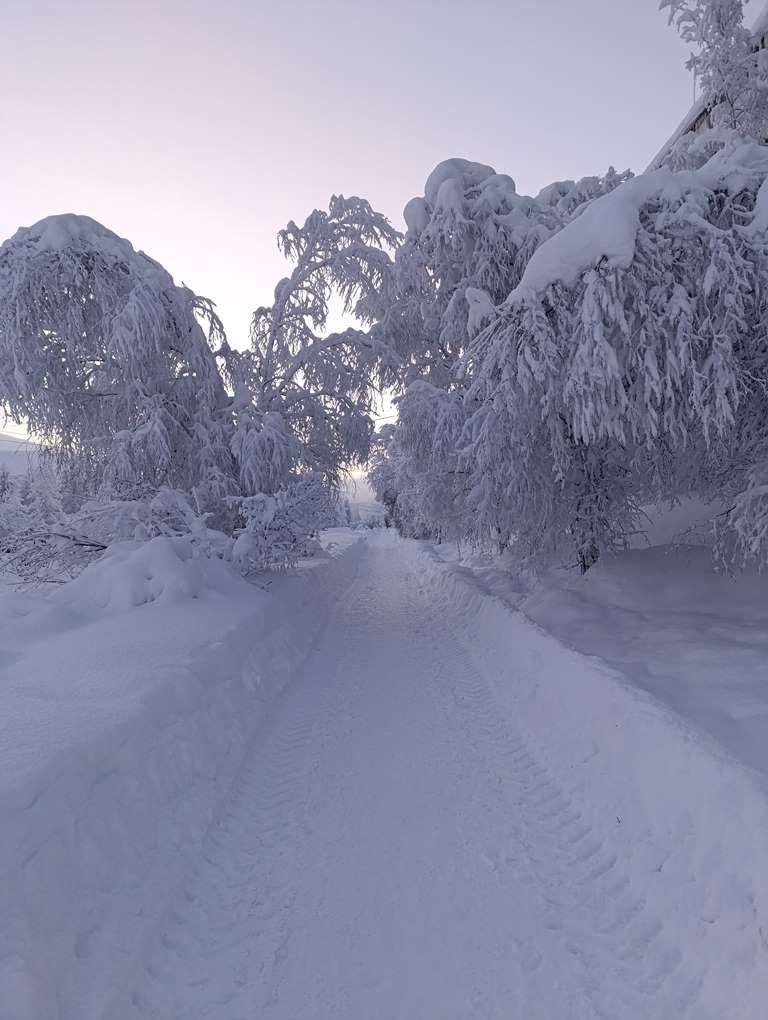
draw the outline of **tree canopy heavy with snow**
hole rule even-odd
[[[388,491],[399,489],[396,517],[402,530],[410,534],[493,539],[504,547],[512,532],[511,514],[486,516],[484,507],[505,505],[503,494],[496,492],[492,472],[475,477],[466,454],[478,405],[471,386],[476,366],[465,359],[474,336],[496,317],[496,308],[518,284],[535,250],[579,213],[585,203],[612,190],[628,176],[611,171],[604,177],[554,183],[535,198],[517,194],[513,178],[497,173],[489,166],[455,158],[439,164],[427,179],[424,196],[410,201],[404,213],[409,230],[396,256],[392,300],[374,330],[398,350],[404,362],[399,405],[399,430],[387,440],[388,474],[380,462],[373,476],[375,487],[386,474]],[[502,459],[510,457],[510,451],[498,451]]]
[[[745,482],[745,469],[766,455],[768,432],[762,426],[765,377],[765,305],[768,288],[765,207],[768,149],[749,142],[721,152],[697,172],[658,171],[630,181],[601,199],[539,249],[492,324],[478,337],[469,357],[477,368],[470,395],[478,400],[470,459],[479,477],[500,475],[498,486],[511,496],[512,519],[531,548],[568,532],[584,567],[633,528],[638,502],[651,493],[671,495],[694,491],[706,495],[733,493]],[[499,456],[501,435],[511,456]]]
[[[733,524],[753,552],[766,528],[756,509],[763,497],[761,466],[768,461],[765,344],[766,296],[768,292],[768,148],[749,141],[728,145],[697,172],[663,170],[619,183],[588,200],[531,252],[515,283],[503,301],[471,296],[464,307],[454,365],[442,388],[425,378],[411,383],[400,400],[400,421],[371,477],[406,533],[469,538],[480,543],[513,544],[521,556],[570,547],[584,570],[596,561],[601,551],[619,545],[641,526],[644,500],[691,493],[734,500]],[[473,323],[472,301],[482,300],[482,315]]]
[[[359,323],[370,322],[384,292],[398,233],[362,199],[333,197],[328,212],[314,211],[301,229],[292,222],[279,236],[281,248],[297,265],[290,278],[277,285],[274,307],[256,310],[250,351],[232,351],[211,302],[176,284],[163,267],[88,216],[53,216],[17,233],[0,248],[0,404],[14,421],[24,424],[55,458],[62,488],[61,514],[67,518],[56,530],[38,513],[19,514],[18,542],[10,539],[5,552],[34,571],[49,557],[61,562],[61,540],[80,550],[101,551],[111,540],[193,532],[209,550],[208,525],[245,537],[236,558],[249,565],[285,562],[300,552],[308,536],[336,515],[331,510],[339,478],[347,469],[366,460],[373,431],[372,412],[377,391],[397,362],[383,343],[356,326],[328,334],[328,317],[334,295]],[[82,566],[81,552],[69,562]]]
[[[382,438],[371,481],[406,534],[465,537],[479,544],[512,545],[522,557],[567,548],[584,570],[643,526],[643,502],[692,493],[730,503],[721,521],[720,549],[732,557],[768,559],[768,385],[765,324],[768,317],[768,178],[766,59],[744,25],[741,0],[664,0],[661,5],[696,52],[690,63],[704,88],[713,128],[673,149],[666,168],[634,179],[618,174],[549,186],[535,200],[517,196],[512,180],[481,164],[451,159],[435,169],[422,196],[406,206],[408,233],[395,261],[394,299],[376,327],[389,335],[405,361],[397,427]]]
[[[14,422],[26,423],[31,433],[77,474],[85,489],[135,490],[165,485],[196,493],[202,507],[230,491],[235,469],[227,435],[229,397],[216,359],[226,356],[226,339],[212,303],[177,285],[162,266],[87,216],[53,216],[18,232],[0,247],[0,402]]]
[[[692,71],[701,90],[700,98],[687,118],[690,123],[695,113],[696,127],[678,133],[668,145],[662,162],[675,169],[698,168],[724,146],[743,137],[749,137],[762,142],[768,141],[768,51],[761,45],[762,36],[768,29],[768,6],[760,16],[755,29],[748,29],[744,23],[744,5],[742,0],[661,0],[660,9],[668,11],[669,23],[675,25],[684,41],[692,46],[693,50],[686,66]]]
[[[335,484],[342,473],[367,461],[373,429],[374,407],[380,387],[390,378],[395,360],[389,347],[360,327],[371,322],[384,295],[391,266],[390,253],[398,243],[400,234],[363,199],[333,196],[328,211],[314,210],[301,227],[292,222],[279,234],[278,243],[286,257],[296,262],[292,274],[277,285],[273,306],[257,308],[251,324],[251,350],[237,358],[239,378],[247,398],[240,412],[240,426],[235,443],[237,451],[254,450],[249,460],[259,473],[248,481],[250,489],[272,494],[298,472],[316,472]],[[340,300],[342,313],[354,319],[356,324],[337,332],[327,332],[334,299]]]

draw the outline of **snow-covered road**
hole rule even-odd
[[[622,861],[613,838],[622,821],[610,807],[587,815],[572,795],[575,784],[559,782],[523,724],[498,704],[484,662],[471,654],[474,623],[458,602],[436,598],[414,567],[407,545],[382,538],[360,543],[357,566],[302,672],[288,685],[263,724],[230,799],[209,834],[195,874],[178,897],[138,970],[109,1014],[114,1020],[215,1018],[222,1020],[438,1020],[480,1018],[640,1020],[723,1017],[711,1003],[706,957],[694,943],[681,944],[686,922],[673,902],[666,917],[650,887],[655,865],[646,880],[634,861]],[[729,1016],[753,1016],[746,998]]]

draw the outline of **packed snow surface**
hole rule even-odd
[[[570,650],[487,591],[482,578],[438,561],[429,549],[386,532],[332,535],[331,558],[267,591],[241,589],[102,615],[81,644],[90,692],[71,661],[52,680],[37,666],[17,688],[45,709],[59,687],[71,722],[98,698],[99,679],[114,700],[131,636],[136,650],[156,628],[166,630],[177,662],[182,641],[198,641],[188,664],[154,669],[131,713],[116,705],[110,741],[72,735],[72,755],[3,782],[2,818],[12,837],[3,850],[2,933],[8,947],[0,971],[1,1020],[165,1020],[494,1018],[536,1020],[764,1020],[768,967],[768,806],[763,779],[725,754],[704,733],[605,663]],[[62,620],[48,629],[49,671],[75,631]],[[93,652],[120,622],[126,635],[99,675]],[[177,639],[172,630],[193,607],[235,615],[233,634],[223,638],[222,622],[192,613]],[[123,697],[140,682],[136,673],[123,677]],[[142,666],[162,655],[160,642]]]

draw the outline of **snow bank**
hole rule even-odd
[[[322,628],[333,593],[348,584],[356,559],[344,552],[309,571],[278,577],[269,592],[234,579],[194,598],[196,566],[177,547],[159,543],[143,557],[130,550],[118,551],[78,586],[76,597],[5,596],[0,602],[3,669],[0,738],[0,1020],[102,1020],[110,1015],[110,1006],[188,872],[237,772],[245,751],[270,703],[302,664]],[[156,603],[119,612],[150,596]]]
[[[203,556],[188,537],[158,537],[145,542],[128,541],[113,543],[99,560],[88,566],[82,573],[53,596],[63,603],[84,610],[122,611],[156,601],[164,602],[200,597],[203,592],[225,590],[231,582],[231,571],[219,558]]]
[[[488,593],[474,574],[439,563],[426,547],[412,543],[414,570],[434,592],[434,600],[460,604],[471,625],[467,652],[477,664],[479,675],[495,677],[491,693],[499,711],[524,734],[525,741],[535,749],[543,789],[549,777],[575,803],[584,827],[598,837],[594,845],[584,846],[584,859],[595,861],[596,874],[605,874],[605,902],[636,904],[674,929],[669,943],[678,947],[698,974],[703,1017],[755,1020],[764,1016],[768,978],[768,782],[740,765],[693,725],[676,716],[604,662],[575,653]],[[611,868],[619,860],[630,886],[611,887]],[[647,944],[637,943],[637,954],[651,952],[652,931]]]
[[[519,604],[527,615],[572,647],[587,654],[598,655],[616,665],[640,689],[647,692],[716,741],[731,756],[768,778],[768,578],[750,570],[734,577],[714,571],[710,550],[702,546],[678,545],[635,550],[602,560],[584,579],[572,577],[546,578]]]

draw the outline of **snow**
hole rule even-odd
[[[506,174],[497,174],[492,167],[460,158],[452,158],[439,163],[427,178],[424,196],[415,197],[406,204],[403,215],[407,228],[417,234],[426,229],[435,213],[451,213],[461,220],[465,217],[466,191],[477,190],[476,202],[479,208],[485,207],[487,211],[501,211],[505,205],[514,207],[530,200],[520,199],[516,192],[515,180]]]
[[[657,196],[667,201],[683,199],[686,189],[726,187],[730,194],[739,192],[754,175],[768,171],[768,147],[747,141],[734,148],[719,152],[698,171],[674,172],[668,169],[655,170],[631,179],[591,202],[579,216],[542,244],[532,255],[519,284],[509,295],[507,303],[511,305],[535,298],[557,281],[572,287],[584,272],[604,260],[612,267],[628,268],[634,259],[640,212],[644,205]],[[756,231],[765,218],[762,198],[754,220]]]
[[[425,187],[425,199],[433,208],[437,205],[440,193],[446,184],[457,183],[462,190],[480,184],[488,178],[495,176],[496,172],[492,167],[460,158],[451,158],[438,164],[427,179]]]
[[[768,178],[765,179],[758,192],[752,220],[744,229],[745,233],[752,236],[768,235]]]
[[[625,268],[630,265],[634,257],[640,210],[647,201],[672,179],[670,172],[656,171],[630,180],[592,203],[579,217],[568,224],[534,252],[517,287],[510,294],[508,301],[511,305],[526,297],[537,296],[557,281],[571,287],[584,271],[605,258],[610,266]]]
[[[85,611],[98,610],[117,612],[156,601],[168,602],[200,597],[205,593],[225,590],[232,582],[231,573],[220,559],[202,555],[190,538],[158,536],[146,542],[123,541],[113,543],[102,556],[51,598]]]
[[[709,104],[709,95],[701,95],[692,106],[671,135],[649,163],[646,172],[656,171],[677,141],[690,131],[692,126]]]
[[[639,689],[645,690],[711,736],[732,757],[768,777],[768,691],[766,687],[766,663],[768,659],[768,586],[765,578],[751,573],[735,578],[713,572],[709,550],[693,546],[632,551],[604,561],[580,584],[542,585],[523,604],[524,612],[571,646],[590,655],[597,655],[621,669]]]
[[[415,197],[408,202],[404,208],[403,213],[404,220],[408,229],[418,233],[424,230],[429,223],[430,215],[426,201],[419,197]]]
[[[133,964],[200,849],[201,842],[240,767],[242,756],[268,706],[303,660],[327,612],[330,594],[345,581],[356,536],[341,537],[338,555],[324,556],[316,568],[251,586],[234,575],[190,599],[181,594],[128,610],[116,584],[108,612],[83,597],[85,585],[75,586],[79,597],[11,594],[0,597],[0,640],[3,649],[2,712],[0,731],[0,1020],[89,1020],[105,1016],[108,1001]],[[112,575],[134,574],[119,557],[107,569]],[[165,556],[152,554],[153,571]]]
[[[632,550],[603,558],[583,578],[575,571],[553,566],[533,578],[521,575],[512,564],[475,556],[464,561],[462,570],[468,570],[490,592],[574,649],[612,664],[638,689],[649,694],[716,742],[727,755],[763,775],[768,787],[768,689],[765,682],[768,647],[768,577],[751,569],[732,574],[715,569],[711,549],[712,522],[724,508],[684,499],[671,509],[663,504],[646,508],[649,518],[646,535],[638,537]],[[456,547],[441,547],[441,556],[455,561]]]
[[[142,1020],[147,1017],[375,1020],[421,1016],[588,1020],[762,1020],[768,971],[768,757],[758,738],[766,717],[759,670],[768,650],[766,580],[752,575],[737,581],[705,572],[699,549],[658,545],[598,564],[588,575],[526,590],[496,567],[443,562],[444,551],[385,532],[334,530],[322,535],[323,554],[304,569],[249,585],[226,573],[197,593],[175,583],[191,564],[177,545],[158,543],[142,558],[125,547],[82,587],[89,597],[17,596],[0,599],[0,624],[5,660],[0,751],[0,1020]],[[170,578],[173,596],[137,606],[121,595],[144,570]],[[753,723],[753,743],[742,754],[716,723],[715,695],[742,736]],[[712,509],[687,505],[654,529],[657,537],[698,522]]]
[[[35,253],[52,252],[60,252],[70,248],[96,247],[117,257],[124,257],[126,250],[133,253],[133,248],[130,242],[120,237],[89,216],[68,213],[49,216],[28,227],[19,228],[10,240],[4,243],[8,245],[23,243],[31,246]]]
[[[473,336],[489,321],[495,317],[496,311],[490,296],[484,291],[478,288],[468,287],[465,291],[465,297],[469,306],[467,322],[468,335]]]
[[[639,1018],[756,1019],[762,1016],[768,968],[766,947],[768,804],[755,778],[715,751],[702,736],[604,664],[569,650],[414,544],[381,533],[355,548],[357,569],[342,592],[309,664],[287,688],[206,843],[204,854],[110,1016],[122,1020],[150,1017],[371,1018],[413,1017]]]

